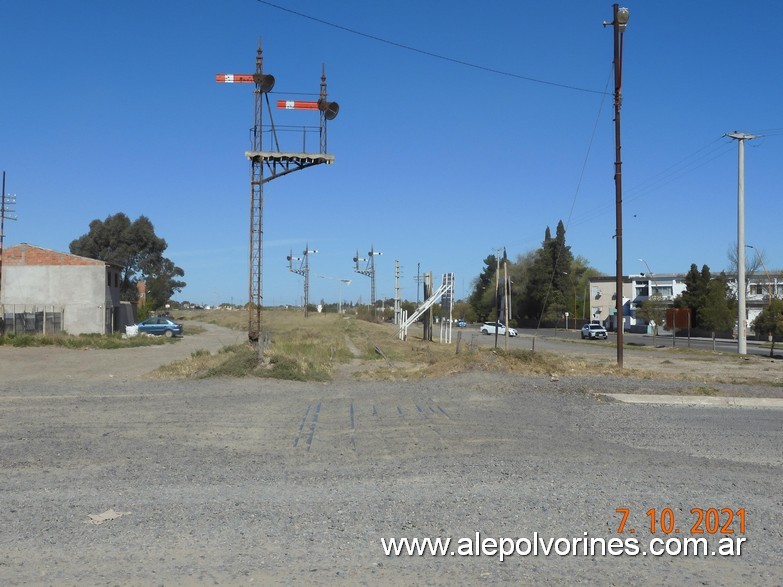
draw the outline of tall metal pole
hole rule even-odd
[[[262,333],[263,279],[263,166],[261,158],[253,158],[251,162],[249,270],[248,338],[251,342],[257,343],[259,360],[263,358],[264,352],[264,342]],[[252,142],[252,152],[262,152],[262,115],[263,107],[261,81],[263,77],[263,60],[260,40],[257,51],[254,96],[254,124]]]
[[[615,151],[615,177],[616,231],[616,302],[615,306],[617,338],[617,361],[618,367],[623,368],[623,346],[624,330],[623,307],[623,287],[622,256],[623,252],[622,233],[622,168],[621,149],[620,114],[622,98],[622,72],[623,36],[629,16],[627,8],[619,8],[618,4],[614,4],[612,25],[614,41],[614,73],[615,89],[614,93]]]
[[[506,250],[503,248],[503,322],[506,326],[506,331],[505,333],[506,337],[504,341],[504,350],[508,350],[508,331],[509,327],[508,322],[508,260],[506,257]]]
[[[401,299],[400,278],[400,264],[398,259],[395,259],[395,287],[394,310],[394,324],[399,324],[400,322]]]
[[[371,251],[369,252],[370,266],[371,292],[371,304],[373,315],[374,317],[376,313],[375,305],[376,303],[375,273],[374,260],[374,249],[371,245]]]
[[[309,254],[310,252],[309,247],[309,243],[306,243],[306,248],[304,252],[304,316],[306,319],[309,315]]]
[[[2,192],[0,192],[0,335],[4,335],[4,308],[2,304],[2,275],[4,232],[5,208],[6,197],[5,188],[6,172],[3,170],[2,177]]]
[[[5,188],[6,172],[4,170],[2,176],[2,192],[0,192],[0,327],[4,326],[3,325],[4,313],[2,303],[2,274],[3,254],[4,232],[5,208],[5,198],[6,200]],[[4,330],[1,328],[0,329],[0,335],[4,334]]]
[[[417,307],[419,306],[420,302],[420,287],[421,283],[420,268],[420,263],[421,262],[417,263],[417,275],[416,280],[417,286]]]
[[[496,264],[496,280],[495,303],[496,323],[495,329],[494,348],[498,348],[498,336],[499,324],[501,320],[500,313],[499,283],[500,275],[500,248],[497,249]]]
[[[738,248],[737,259],[737,284],[738,306],[738,354],[747,355],[746,328],[746,282],[744,218],[744,141],[758,137],[754,135],[735,131],[725,135],[738,141],[738,185],[737,244]]]
[[[12,208],[16,202],[15,196],[10,196],[5,193],[6,185],[6,172],[3,170],[2,179],[2,192],[0,192],[0,335],[4,335],[4,312],[2,304],[2,273],[4,249],[4,236],[5,238],[4,228],[5,220],[16,220],[16,216],[12,215],[14,211]]]

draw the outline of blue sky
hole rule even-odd
[[[342,293],[345,300],[370,299],[369,278],[353,273],[352,256],[376,248],[377,296],[393,297],[395,258],[401,262],[403,297],[415,300],[417,264],[436,275],[455,271],[458,297],[466,295],[486,256],[504,245],[512,258],[538,247],[546,229],[564,221],[572,251],[606,274],[614,274],[614,141],[612,111],[612,59],[611,2],[564,0],[555,7],[545,2],[400,1],[396,2],[277,0],[274,4],[344,28],[337,28],[255,0],[137,0],[133,2],[5,0],[2,9],[0,167],[8,172],[7,192],[16,194],[18,222],[6,222],[6,245],[25,242],[61,251],[88,229],[89,221],[123,211],[132,218],[146,214],[169,246],[166,255],[185,270],[188,287],[176,298],[206,303],[247,301],[249,163],[244,157],[253,115],[252,86],[216,84],[216,73],[252,73],[259,37],[264,51],[265,71],[276,76],[273,100],[317,93],[324,63],[330,96],[340,104],[340,115],[329,124],[329,150],[336,164],[298,171],[264,186],[264,300],[267,305],[300,302],[303,278],[288,271],[286,255],[309,246],[320,251],[311,258],[311,301],[337,301],[339,277],[354,280]],[[769,270],[783,268],[783,165],[783,74],[778,61],[783,52],[783,3],[771,0],[751,3],[723,0],[688,5],[665,1],[631,3],[624,49],[622,128],[624,188],[624,273],[646,272],[642,257],[655,273],[686,272],[692,262],[718,271],[728,267],[727,250],[737,239],[737,143],[721,136],[734,130],[765,135],[745,144],[746,242],[761,250]],[[276,125],[318,125],[315,113],[274,111]],[[283,150],[301,150],[300,134],[282,133]]]

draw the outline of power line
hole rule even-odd
[[[339,30],[402,49],[471,68],[495,74],[540,84],[593,94],[606,94],[606,92],[579,87],[567,84],[558,83],[522,75],[472,63],[435,53],[386,39],[337,24],[284,7],[265,0],[255,0],[259,3]]]
[[[711,162],[724,156],[730,152],[729,143],[722,142],[722,137],[712,141],[703,147],[684,157],[660,172],[651,176],[625,192],[632,195],[623,199],[626,203],[649,197],[651,193],[680,178],[706,165]],[[602,216],[612,205],[604,204],[594,208],[589,212],[580,216],[578,220],[572,224],[576,226],[584,224]]]
[[[565,236],[567,236],[585,172],[596,135],[604,106],[605,96],[610,95],[608,92],[604,91],[596,116],[593,128],[585,154],[580,174],[572,200],[571,206],[564,226]],[[543,303],[542,309],[536,329],[536,337],[541,327],[546,311],[546,307],[551,293],[554,287],[554,281],[558,271],[557,269],[564,247],[560,246],[557,251],[557,257],[556,257],[548,288]],[[604,89],[608,88],[611,78],[611,72]],[[569,267],[569,271],[573,270]]]

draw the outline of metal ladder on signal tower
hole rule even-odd
[[[447,343],[451,343],[451,322],[453,306],[454,273],[445,273],[442,278],[442,282],[438,289],[426,300],[409,316],[406,311],[402,311],[402,320],[400,321],[399,334],[400,340],[407,340],[407,333],[408,327],[421,317],[423,314],[442,298],[448,301],[448,322]],[[444,312],[442,309],[441,332],[441,342],[443,342],[444,336],[444,327],[443,323],[445,318]]]

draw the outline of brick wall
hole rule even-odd
[[[42,248],[26,244],[21,244],[4,249],[3,255],[3,264],[9,266],[72,266],[95,265],[104,265],[104,262],[87,258]]]

